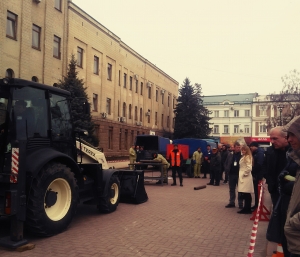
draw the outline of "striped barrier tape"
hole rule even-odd
[[[257,232],[258,224],[259,219],[261,210],[262,210],[261,205],[262,207],[262,200],[263,190],[263,186],[264,182],[260,182],[259,184],[260,188],[260,195],[259,202],[255,218],[253,224],[252,230],[251,233],[251,237],[247,257],[253,257],[255,245]]]

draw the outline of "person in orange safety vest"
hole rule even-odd
[[[174,148],[171,152],[169,157],[170,163],[172,170],[173,184],[171,184],[171,186],[175,186],[176,184],[176,173],[177,171],[180,182],[180,186],[183,186],[182,182],[183,182],[181,166],[181,161],[182,163],[183,157],[182,152],[178,149],[178,145],[176,144],[174,144]]]

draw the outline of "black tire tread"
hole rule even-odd
[[[120,194],[121,190],[120,186],[120,182],[117,176],[113,175],[112,175],[108,183],[109,183],[107,188],[108,192],[106,192],[107,196],[105,197],[100,197],[99,202],[98,208],[100,212],[105,213],[110,213],[115,211],[116,210],[120,200]],[[118,185],[119,191],[118,191],[119,193],[118,198],[115,204],[111,204],[110,199],[110,188],[113,183],[115,183]]]
[[[76,181],[74,177],[74,173],[71,172],[70,168],[63,164],[55,162],[51,162],[46,164],[37,177],[33,179],[32,186],[28,196],[26,219],[26,227],[29,232],[39,236],[51,236],[61,232],[67,228],[76,212],[78,201],[78,187]],[[60,175],[57,173],[61,173],[69,182],[70,186],[72,190],[72,201],[69,212],[66,215],[61,221],[57,221],[54,227],[54,222],[49,219],[45,213],[43,204],[44,202],[41,196],[45,195],[45,191],[46,189],[44,183],[53,177],[55,178]]]

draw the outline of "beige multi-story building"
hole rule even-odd
[[[64,0],[5,0],[0,2],[0,29],[1,33],[0,44],[0,59],[1,77],[15,77],[34,81],[54,86],[67,72],[67,68],[72,55],[77,59],[77,64],[78,77],[84,81],[92,108],[92,116],[97,126],[96,131],[100,144],[107,156],[120,156],[128,154],[128,150],[138,134],[154,134],[169,137],[174,131],[174,115],[173,111],[178,95],[178,82],[165,73],[127,45],[116,35],[70,1]]]

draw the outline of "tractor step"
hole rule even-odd
[[[12,249],[16,249],[22,246],[27,244],[29,240],[23,239],[19,241],[12,241],[9,236],[7,237],[0,238],[0,246]]]

